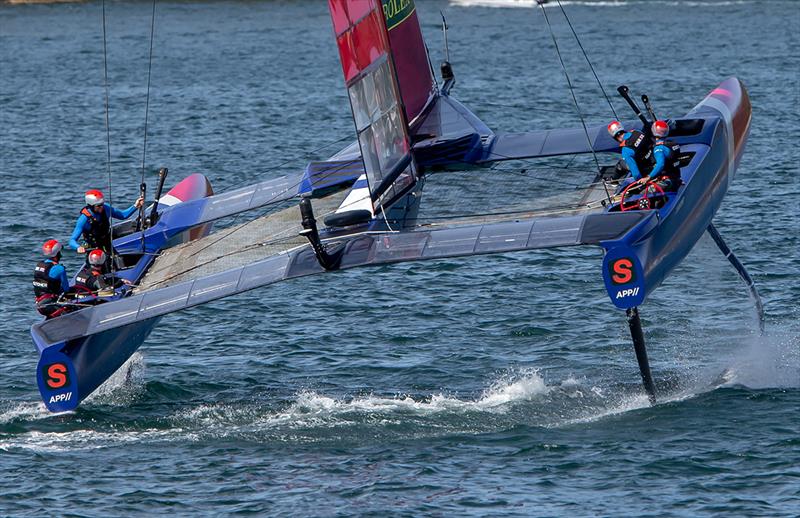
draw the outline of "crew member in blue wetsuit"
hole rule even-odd
[[[81,210],[69,242],[70,247],[77,250],[79,254],[85,253],[87,249],[102,249],[107,255],[111,256],[111,228],[110,217],[121,220],[129,218],[136,210],[142,206],[144,201],[142,197],[137,198],[136,202],[126,210],[121,211],[104,202],[104,198],[102,192],[98,190],[90,190],[85,193],[86,206]],[[78,240],[82,235],[86,243],[86,247],[80,244]]]
[[[52,239],[45,242],[42,247],[42,252],[45,258],[36,265],[34,272],[33,286],[37,311],[48,318],[53,318],[67,311],[67,307],[58,304],[59,297],[70,290],[69,283],[65,267],[60,264],[62,245],[56,240]]]
[[[669,127],[668,123],[662,120],[657,120],[651,125],[652,133],[655,138],[655,146],[653,152],[655,164],[652,170],[648,176],[650,181],[652,181],[659,185],[665,192],[673,192],[677,191],[682,182],[680,171],[680,146],[676,143],[666,139],[669,132]]]
[[[633,180],[639,181],[649,173],[653,166],[653,141],[643,133],[637,130],[626,131],[623,126],[619,121],[612,121],[607,128],[610,135],[620,143],[621,153],[625,163],[630,171]]]

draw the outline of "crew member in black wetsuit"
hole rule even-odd
[[[107,289],[115,289],[129,283],[120,278],[108,273],[105,269],[107,258],[106,254],[100,249],[95,249],[88,253],[88,264],[77,274],[74,290],[78,295],[90,295],[95,296],[101,291]]]
[[[62,245],[56,240],[52,239],[45,242],[41,248],[45,259],[36,265],[34,272],[33,286],[37,311],[48,318],[56,317],[68,311],[67,307],[58,304],[59,297],[70,290],[69,283],[64,265],[60,264]]]

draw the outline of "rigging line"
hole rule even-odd
[[[554,214],[579,211],[587,209],[596,208],[597,202],[562,206],[548,206],[532,209],[522,209],[513,211],[493,212],[452,215],[448,216],[428,216],[412,218],[411,221],[442,220],[449,220],[496,216],[509,216],[527,214],[534,215],[538,213]],[[436,225],[436,223],[424,223],[415,226],[414,228],[419,228]]]
[[[563,114],[563,110],[551,109],[542,108],[537,106],[533,107],[526,105],[511,105],[499,103],[491,101],[480,101],[486,105],[496,107],[500,107],[514,109],[528,109],[534,112],[538,111],[543,112]],[[593,112],[585,112],[584,111],[585,115],[600,116],[605,116],[599,113]]]
[[[584,118],[582,114],[568,73],[566,68],[551,24],[550,23],[544,4],[539,4],[550,32],[551,37],[553,41],[557,55],[566,79],[572,97],[585,134],[586,135],[587,143],[592,154],[597,168],[598,174],[602,174],[601,168],[595,151],[592,144]],[[606,187],[606,192],[609,203],[611,200],[610,194]]]
[[[567,170],[572,164],[577,156],[577,154],[573,154],[570,158],[570,160],[564,165],[562,169],[565,170]]]
[[[148,290],[164,284],[176,278],[184,275],[197,269],[222,259],[250,251],[258,248],[287,242],[298,237],[294,233],[297,228],[291,227],[274,234],[269,239],[251,244],[233,251],[221,254],[169,276],[148,286]],[[545,213],[550,214],[566,213],[599,207],[598,202],[592,202],[562,206],[547,206],[534,209],[530,208],[513,211],[479,213],[475,213],[445,216],[433,216],[410,218],[409,221],[446,220],[452,220],[462,218],[498,216]],[[194,258],[202,251],[260,218],[257,218],[237,227],[232,228],[229,232],[205,246],[199,251],[192,254]],[[413,228],[419,228],[436,225],[434,223],[417,225]],[[383,233],[396,233],[386,220],[389,231]],[[336,209],[322,213],[321,217],[333,213]],[[361,200],[357,200],[351,203],[356,203]],[[275,255],[286,252],[279,252]]]
[[[228,228],[226,228],[227,232],[215,240],[209,243],[193,254],[196,255],[217,243],[221,240],[226,238],[232,234],[246,227],[266,214],[253,219],[241,225]],[[321,177],[322,180],[339,172],[350,165],[348,161],[334,168]],[[303,180],[288,187],[273,197],[274,198],[301,184]],[[245,212],[248,212],[254,208],[240,212],[235,215],[232,224],[233,226]],[[265,205],[260,206],[256,208],[264,207]]]
[[[199,253],[212,246],[236,232],[245,228],[251,223],[257,220],[264,216],[260,216],[240,225],[230,227],[224,231],[220,231],[220,235],[216,240],[212,241],[196,252]],[[364,198],[360,198],[348,203],[341,205],[337,208],[317,216],[324,217],[335,212],[337,210],[346,208],[351,205],[359,203]],[[349,163],[344,163],[332,169],[320,177],[324,179],[339,172],[344,168],[349,166]],[[576,187],[573,184],[551,178],[547,181],[558,183],[570,187]],[[235,225],[245,211],[235,215],[231,225]],[[283,193],[300,184],[299,182],[281,191]],[[506,169],[507,172],[514,172]],[[552,173],[557,173],[557,171],[552,171]],[[591,184],[587,187],[590,187],[594,184]]]
[[[219,260],[252,250],[263,246],[267,246],[279,244],[292,238],[292,236],[280,238],[251,244],[239,249],[216,256],[201,263],[192,266],[154,283],[148,286],[145,291],[149,291],[178,277],[182,276],[202,267],[215,262]],[[279,255],[286,252],[280,252],[272,255]]]
[[[603,184],[603,181],[597,181],[586,184],[576,184],[563,180],[557,178],[532,176],[527,174],[527,169],[523,169],[519,171],[513,170],[504,170],[502,173],[528,178],[534,180],[543,180],[553,184],[557,184],[561,186],[574,188],[575,190],[588,189]],[[558,170],[542,170],[553,175],[558,174]]]
[[[192,255],[196,255],[236,232],[246,227],[250,224],[264,216],[266,213],[262,215],[238,226],[233,226],[219,232],[221,235],[215,240],[205,245]],[[339,172],[350,165],[348,161],[320,176],[323,180]],[[231,225],[235,225],[242,215],[246,212],[267,206],[269,204],[264,204],[259,207],[252,209],[245,210],[234,215]],[[301,184],[304,178],[273,196],[273,200],[293,188]],[[327,144],[319,149],[332,145],[337,142],[332,142]],[[347,138],[352,138],[348,136],[338,140],[338,142]],[[295,157],[289,161],[299,158]],[[171,277],[164,281],[173,278]]]
[[[300,155],[294,156],[275,166],[258,174],[261,174],[273,171],[286,165],[291,162],[308,156],[340,142],[353,138],[350,134],[333,141],[329,142],[315,149]],[[251,209],[247,209],[234,215],[234,219],[231,225],[235,224],[244,212],[271,205],[275,199],[279,198],[283,194],[303,183],[305,176],[301,180],[290,185],[281,191],[274,194],[271,200]],[[319,177],[319,180],[324,180],[338,173],[350,165],[348,160],[327,172],[323,175]],[[245,181],[232,185],[230,191],[244,186]],[[278,202],[283,201],[287,200],[278,200]],[[217,241],[208,245],[210,246]],[[228,236],[222,236],[223,238]]]
[[[614,114],[615,120],[619,120],[619,118],[612,103],[603,86],[576,32],[560,0],[556,0],[564,17],[566,20],[593,74],[613,114]]]
[[[140,186],[140,195],[144,195],[145,185],[145,170],[148,120],[149,110],[149,102],[151,79],[154,33],[154,27],[156,4],[156,0],[153,0],[152,8],[149,52],[148,65],[148,70],[146,94],[146,100],[144,126],[143,145]],[[143,208],[140,211],[139,219],[141,220],[137,226],[141,225],[141,247],[143,254],[145,251],[145,229],[146,225]]]
[[[149,100],[151,80],[153,49],[156,0],[153,0],[152,8],[148,68],[144,127],[140,187],[140,196],[146,196],[145,171],[147,136],[147,132],[149,109]],[[144,201],[139,213],[139,221],[136,227],[141,226],[141,251],[145,254],[146,248],[145,234],[146,224],[144,213]]]
[[[102,25],[103,47],[104,95],[105,118],[105,122],[107,142],[106,159],[108,203],[112,208],[112,182],[111,163],[110,140],[109,107],[109,84],[108,80],[107,51],[106,16],[105,0],[102,0]],[[108,219],[109,217],[109,251],[111,267],[111,273],[114,274],[116,270],[115,255],[113,245],[113,211],[109,210]]]
[[[259,176],[272,172],[287,165],[292,162],[297,160],[304,159],[311,155],[319,152],[331,146],[346,140],[355,138],[349,134],[336,140],[327,143],[313,150],[291,157],[280,163],[258,173],[255,174]],[[246,186],[246,183],[252,180],[245,180],[233,185],[227,190],[234,190],[234,189]],[[302,182],[302,180],[290,186],[280,193],[281,194],[293,187],[299,186]]]
[[[525,209],[514,211],[466,214],[447,216],[435,216],[410,218],[410,221],[429,220],[450,220],[464,218],[517,215],[542,213],[553,214],[564,212],[572,212],[588,208],[592,208],[594,204],[587,203],[561,207],[552,206],[535,209]],[[221,259],[233,256],[266,246],[278,244],[292,240],[297,236],[286,236],[278,238],[274,235],[271,239],[251,244],[239,249],[216,256],[172,275],[148,286],[146,292],[170,281]],[[422,228],[430,226],[436,226],[436,223],[427,223],[414,226],[414,228]],[[288,252],[286,251],[265,256],[262,260]],[[398,233],[390,228],[389,232],[372,232],[378,234]],[[346,238],[351,236],[341,236]]]
[[[236,232],[247,227],[247,226],[265,216],[265,214],[240,225],[231,227],[225,231],[221,231],[219,237],[209,243],[193,254],[195,256],[205,250]],[[349,165],[349,163],[344,163],[333,169],[322,176],[323,179],[337,173],[341,170]],[[347,204],[341,205],[337,208],[324,213],[318,216],[323,217],[333,213],[340,208],[345,208],[349,205],[359,203],[362,199],[357,199]],[[287,234],[293,229],[287,229],[273,235],[273,239],[285,236],[283,239],[290,239],[296,237]],[[154,284],[153,286],[161,284],[194,269],[194,267],[177,274],[176,274]],[[224,257],[230,254],[224,254],[201,264],[204,265]],[[232,225],[238,220],[242,213],[238,213],[234,218]],[[571,184],[563,182],[559,182],[571,187],[575,187]],[[281,192],[286,192],[290,187]],[[575,154],[570,161],[574,160]],[[299,185],[299,181],[298,183],[293,186]]]
[[[219,260],[260,246],[280,243],[297,237],[297,227],[288,227],[272,235],[270,240],[249,245],[232,252],[221,254],[201,263],[176,273],[166,278],[152,284],[148,289],[170,281],[175,278],[201,267]],[[264,214],[260,216],[240,225],[227,228],[223,231],[219,231],[221,235],[192,254],[192,257],[197,257],[200,253],[229,236],[268,215]],[[317,216],[318,217],[324,217],[335,212],[339,209],[358,203],[369,197],[369,195],[360,198]],[[387,228],[394,232],[386,219]]]
[[[141,171],[141,183],[144,183],[146,154],[147,132],[149,109],[149,100],[151,80],[152,61],[153,53],[154,27],[156,4],[156,0],[153,0],[151,20],[150,43],[149,49],[148,72],[146,95],[145,117],[144,124],[143,149]]]
[[[168,282],[175,278],[222,259],[258,248],[264,246],[274,245],[289,241],[298,237],[297,231],[297,227],[288,227],[274,234],[267,240],[250,244],[242,248],[213,257],[201,263],[192,266],[154,283],[148,286],[148,290],[160,285]],[[262,218],[267,215],[263,215],[236,227],[231,227],[227,233],[193,253],[191,257],[196,257],[203,251],[237,231]],[[322,214],[323,217],[336,211],[334,210]],[[362,198],[351,203],[356,203],[365,198]]]

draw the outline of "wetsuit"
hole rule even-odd
[[[136,205],[132,206],[124,211],[119,210],[106,203],[101,213],[94,212],[91,207],[87,205],[81,210],[74,229],[69,241],[69,246],[74,249],[80,248],[78,241],[82,234],[87,244],[86,248],[101,248],[109,257],[112,256],[110,247],[111,237],[111,227],[109,214],[116,219],[123,220],[129,218],[136,210]]]
[[[653,141],[643,133],[637,130],[632,130],[624,134],[623,140],[620,144],[621,148],[622,156],[631,172],[632,178],[636,180],[640,179],[643,175],[649,173],[653,165]]]
[[[653,151],[655,162],[653,169],[648,176],[661,186],[664,191],[671,192],[676,192],[682,182],[680,171],[680,147],[677,143],[667,140],[658,140]]]
[[[57,316],[67,311],[65,307],[57,304],[57,300],[61,295],[69,290],[69,284],[65,267],[52,259],[46,259],[36,265],[34,272],[33,286],[37,311],[49,318]]]

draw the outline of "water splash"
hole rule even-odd
[[[43,403],[39,402],[24,402],[16,404],[7,410],[0,412],[0,425],[7,424],[16,421],[34,421],[48,418],[54,415],[47,410]]]
[[[729,386],[740,385],[752,389],[783,388],[800,388],[800,338],[792,332],[778,329],[780,331],[764,336],[755,336],[747,340],[728,357],[723,359],[729,373],[728,379],[724,383]]]
[[[528,401],[548,393],[549,389],[537,370],[529,369],[519,373],[506,375],[496,381],[476,399],[462,399],[444,394],[436,394],[430,397],[416,398],[409,395],[401,395],[394,397],[384,397],[372,395],[361,397],[337,399],[318,394],[312,391],[305,391],[298,394],[297,401],[285,411],[272,417],[275,422],[284,422],[311,416],[318,417],[330,417],[352,413],[414,414],[420,416],[427,416],[443,412],[506,412],[512,404]]]
[[[144,357],[140,352],[136,352],[111,376],[86,399],[83,404],[91,403],[108,404],[116,406],[124,406],[128,405],[144,392],[144,380],[146,369]]]
[[[0,451],[6,451],[23,450],[38,453],[55,453],[60,452],[93,450],[106,447],[116,446],[121,444],[145,442],[151,443],[174,440],[184,441],[191,438],[191,434],[184,434],[177,430],[168,430],[150,429],[144,430],[111,432],[82,429],[65,432],[49,432],[33,431],[4,440],[0,440]]]
[[[434,437],[457,433],[490,433],[520,425],[554,428],[595,422],[609,417],[650,408],[648,397],[634,384],[624,388],[617,384],[602,387],[573,376],[547,383],[538,369],[520,369],[500,374],[475,398],[463,398],[443,392],[430,395],[403,394],[388,396],[372,394],[348,397],[326,395],[312,390],[299,391],[278,411],[271,405],[236,402],[198,405],[178,412],[146,428],[102,430],[81,428],[76,430],[54,432],[33,430],[0,440],[0,450],[22,449],[37,452],[90,450],[130,443],[153,443],[166,441],[209,440],[231,437],[250,437],[260,441],[316,442],[349,440],[356,436],[372,440],[423,436]],[[720,365],[710,365],[689,377],[679,373],[683,386],[659,394],[659,404],[688,400],[723,386],[740,385],[755,388],[800,386],[800,354],[796,337],[782,336],[755,337],[723,362],[726,367],[720,376]],[[140,394],[145,365],[142,355],[138,353],[90,398],[96,403],[125,405]],[[39,403],[22,403],[0,414],[0,424],[44,419],[53,416]]]

